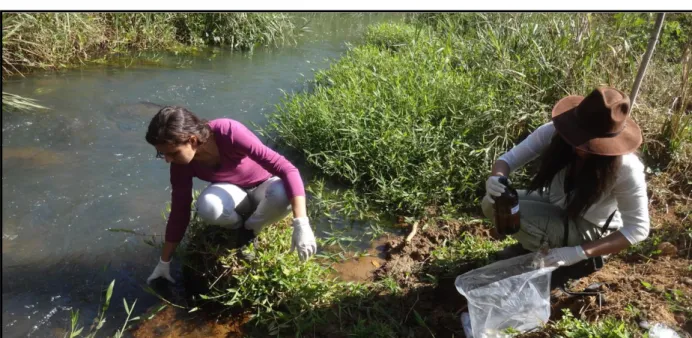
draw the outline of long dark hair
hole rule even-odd
[[[189,142],[191,136],[195,136],[199,139],[200,143],[205,143],[209,138],[212,132],[207,120],[200,118],[185,108],[177,106],[165,106],[152,118],[145,137],[148,143],[152,145],[170,144],[177,145]]]
[[[582,217],[589,207],[594,204],[615,181],[619,169],[622,162],[622,156],[606,156],[591,154],[585,159],[582,167],[577,175],[570,175],[570,170],[576,165],[578,157],[573,147],[564,140],[560,135],[556,132],[549,146],[542,154],[539,169],[529,185],[528,191],[538,191],[542,194],[544,186],[549,188],[554,176],[564,168],[568,169],[568,175],[566,175],[565,190],[568,199],[567,214],[570,218]]]

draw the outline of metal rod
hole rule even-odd
[[[631,106],[634,106],[635,100],[637,96],[639,90],[647,67],[659,38],[663,23],[665,15],[665,13],[658,13],[657,16],[654,29],[651,32],[650,38],[648,44],[647,49],[644,55],[637,74],[630,96],[631,102]]]

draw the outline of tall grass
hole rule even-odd
[[[192,45],[217,45],[226,46],[234,49],[249,50],[258,45],[265,45],[295,42],[294,33],[295,26],[286,14],[279,13],[184,13],[175,15],[173,22],[178,40],[184,43]]]
[[[678,83],[677,94],[671,108],[667,113],[660,134],[657,138],[663,146],[664,151],[660,151],[656,154],[661,166],[665,166],[667,173],[671,178],[671,186],[680,186],[681,191],[688,196],[692,197],[692,108],[692,85],[689,80],[692,72],[692,44],[685,52],[681,61],[680,81]]]
[[[599,85],[608,85],[626,90],[630,88],[646,43],[646,30],[642,28],[644,39],[639,39],[626,24],[631,17],[594,14],[457,14],[422,15],[407,26],[386,24],[372,27],[366,35],[368,43],[355,48],[328,69],[317,72],[315,91],[287,95],[263,132],[285,146],[302,150],[309,162],[323,173],[355,187],[363,199],[394,212],[420,214],[428,207],[474,207],[482,191],[482,182],[492,161],[539,125],[548,121],[552,104],[567,94],[586,94]],[[644,107],[669,99],[666,89],[653,88],[648,83],[646,77],[639,100]],[[665,61],[674,57],[663,55],[657,58],[655,73],[675,72],[679,64]],[[642,115],[641,108],[634,107],[635,119]]]
[[[28,69],[41,69],[65,67],[69,64],[82,62],[90,56],[108,49],[105,28],[99,17],[82,13],[2,13],[2,29],[3,33],[2,44],[2,69],[3,79],[10,75],[18,74]]]
[[[269,13],[235,13],[2,13],[3,48],[2,74],[3,80],[8,76],[38,69],[57,69],[81,64],[107,55],[137,51],[158,50],[184,50],[186,46],[200,46],[215,45],[242,50],[250,50],[257,46],[293,42],[294,25],[285,14]]]
[[[690,80],[690,75],[692,71],[692,49],[687,49],[682,59],[681,66],[681,74],[680,83],[678,91],[679,95],[675,98],[674,103],[668,118],[664,124],[662,133],[663,139],[667,140],[667,145],[673,154],[677,154],[681,149],[684,143],[692,137],[692,130],[691,125],[692,119],[689,115],[689,106],[692,102],[692,94]]]

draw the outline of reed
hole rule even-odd
[[[76,66],[110,55],[146,51],[188,51],[192,47],[216,45],[239,50],[251,50],[260,45],[277,45],[294,42],[295,26],[287,15],[278,13],[232,13],[2,13],[3,48],[2,59],[2,78],[35,70],[50,70]]]

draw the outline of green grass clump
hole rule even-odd
[[[192,46],[221,46],[241,50],[250,50],[259,45],[279,44],[293,41],[294,25],[287,15],[275,13],[61,13],[2,13],[3,47],[2,78],[38,69],[57,69],[78,65],[113,54],[147,51],[187,51]]]
[[[226,309],[249,312],[253,321],[247,326],[255,330],[263,330],[272,335],[287,331],[300,332],[314,326],[325,314],[316,310],[339,302],[342,297],[348,296],[353,297],[364,296],[371,291],[364,284],[340,282],[331,274],[328,260],[315,257],[305,262],[300,262],[297,253],[289,251],[291,241],[292,229],[286,220],[267,227],[259,236],[259,245],[254,252],[257,257],[250,263],[239,259],[235,247],[235,232],[215,226],[205,225],[197,218],[193,218],[182,253],[183,264],[194,273],[187,277],[188,283],[196,283],[202,300],[219,305]]]
[[[563,310],[563,317],[557,322],[550,325],[554,331],[552,336],[571,338],[590,338],[594,337],[605,338],[628,338],[641,336],[640,332],[632,323],[628,323],[612,318],[605,318],[593,323],[580,320],[574,317],[571,312],[567,310]]]
[[[174,48],[179,45],[175,38],[175,30],[168,22],[171,14],[157,13],[2,13],[3,42],[3,68],[2,75],[4,79],[8,76],[38,69],[57,69],[81,64],[106,55],[134,51]]]
[[[494,254],[498,252],[508,245],[515,243],[517,242],[511,238],[501,241],[495,241],[485,237],[475,236],[465,232],[457,238],[455,238],[441,245],[431,252],[430,266],[428,268],[428,272],[433,272],[438,275],[453,275],[457,273],[461,265],[470,262],[474,262],[474,265],[478,265],[482,266],[491,263]]]
[[[365,43],[392,50],[397,50],[401,47],[414,41],[417,33],[415,26],[390,23],[383,23],[381,24],[369,26],[365,33]]]

